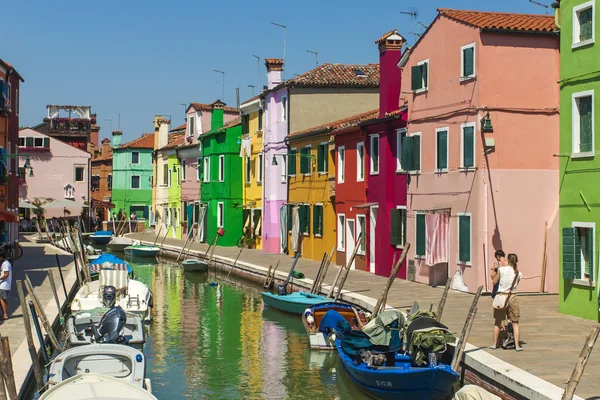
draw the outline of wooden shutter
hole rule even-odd
[[[288,210],[287,221],[287,230],[290,231],[292,230],[293,224],[293,206],[291,205],[287,205]]]
[[[314,207],[313,205],[313,228],[314,234],[317,234],[322,235],[323,233],[323,206],[319,205],[315,205]]]
[[[296,173],[296,150],[292,150],[289,152],[288,159],[288,175],[295,175]]]
[[[470,126],[463,128],[463,167],[467,168],[468,167],[474,167],[474,127]]]
[[[391,229],[390,240],[390,244],[395,246],[398,245],[402,245],[403,228],[402,219],[402,211],[396,208],[390,210],[390,225]]]
[[[583,97],[578,99],[580,122],[580,152],[588,152],[593,151],[592,144],[592,138],[593,134],[592,129],[592,105],[591,96]]]
[[[262,131],[263,125],[263,111],[261,108],[258,113],[258,130],[261,131]]]
[[[577,266],[581,249],[578,234],[577,236],[575,228],[563,228],[562,233],[562,241],[563,257],[562,261],[563,265],[563,279],[567,279],[571,280],[576,278],[578,269]]]
[[[401,145],[402,152],[402,156],[401,165],[403,170],[408,171],[413,170],[413,150],[414,142],[413,144],[414,137],[405,137],[402,141],[402,147]]]
[[[304,233],[309,234],[310,232],[310,206],[306,205],[303,205],[299,206],[299,217],[300,229],[300,233]]]
[[[413,156],[412,169],[410,170],[415,170],[417,171],[421,169],[420,161],[421,151],[421,145],[420,141],[421,137],[419,136],[414,136],[413,139]]]
[[[459,261],[463,262],[467,262],[471,261],[470,257],[471,253],[471,220],[470,216],[459,216]]]
[[[422,77],[421,66],[413,66],[411,69],[411,89],[413,90],[417,90],[422,88]]]
[[[423,83],[422,86],[424,88],[428,88],[428,63],[423,63],[425,64],[421,64],[421,71]]]
[[[593,280],[594,262],[594,232],[592,228],[587,228],[589,229],[585,229],[586,234],[584,239],[585,243],[585,265],[583,266],[585,273],[589,275],[591,281]]]
[[[50,138],[46,137],[44,138],[43,139],[43,147],[47,149],[51,148],[50,147]]]
[[[25,146],[28,147],[33,147],[34,145],[34,138],[32,137],[26,137],[25,140]]]
[[[309,173],[309,157],[307,157],[309,153],[309,148],[304,147],[300,151],[301,156],[300,159],[300,173],[304,173],[305,174]]]
[[[323,145],[319,145],[317,149],[317,154],[318,172],[325,172],[325,150]]]
[[[468,77],[474,74],[474,47],[470,47],[463,50],[463,75],[464,77]]]
[[[425,214],[416,214],[416,255],[421,256],[425,256],[426,247],[425,224]]]
[[[5,81],[4,80],[0,80],[0,109],[6,109],[7,91],[7,86]]]
[[[437,134],[437,169],[448,169],[447,156],[447,145],[448,147],[447,139],[448,131],[438,131]]]

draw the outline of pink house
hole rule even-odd
[[[68,199],[80,203],[88,201],[90,196],[89,188],[90,154],[86,152],[61,141],[28,128],[19,130],[19,145],[20,165],[24,164],[27,154],[33,169],[33,177],[26,173],[22,179],[19,188],[19,199],[32,202],[37,198],[45,202]],[[45,210],[45,218],[64,217],[64,208],[50,208]],[[81,207],[72,207],[67,209],[73,217],[81,214]]]
[[[407,83],[402,92],[409,109],[407,132],[397,149],[399,170],[410,173],[407,198],[407,237],[412,246],[409,254],[408,279],[433,285],[445,283],[447,277],[460,273],[469,291],[474,292],[480,284],[487,291],[493,290],[488,271],[496,249],[519,255],[519,268],[524,275],[519,291],[536,292],[542,287],[551,292],[558,291],[557,211],[558,201],[558,165],[559,133],[559,38],[554,32],[554,16],[531,15],[439,9],[437,17],[399,64]]]

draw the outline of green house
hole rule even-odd
[[[122,133],[118,131],[113,131],[113,171],[112,202],[115,206],[114,213],[118,215],[120,210],[127,218],[134,211],[138,219],[145,219],[148,227],[150,220],[150,211],[152,199],[152,186],[153,164],[152,156],[154,144],[154,134],[144,134],[140,137],[125,144],[121,144]]]
[[[242,131],[241,120],[237,118],[223,125],[224,103],[219,100],[212,104],[211,131],[199,136],[202,150],[201,183],[201,201],[206,209],[206,237],[208,242],[212,242],[221,227],[224,231],[224,235],[219,237],[218,246],[235,246],[242,235],[243,220],[242,199],[242,160],[240,153]]]
[[[595,97],[596,88],[600,92],[600,71],[598,67],[600,58],[600,43],[595,44],[595,34],[600,28],[595,18],[600,15],[594,1],[564,0],[553,4],[559,14],[560,33],[560,175],[559,219],[561,228],[560,249],[561,267],[560,271],[559,304],[561,312],[597,321],[599,320],[598,283],[598,237],[596,228],[600,226],[600,186],[596,185],[600,177],[600,161],[596,149],[596,123],[600,123],[599,112],[600,104]]]

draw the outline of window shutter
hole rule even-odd
[[[51,148],[50,147],[50,138],[46,138],[48,137],[44,138],[43,139],[43,147],[47,149]]]
[[[6,108],[7,94],[7,86],[5,81],[4,80],[0,80],[0,109],[4,109]]]
[[[412,170],[416,170],[417,171],[421,169],[420,161],[421,149],[420,136],[414,136],[413,139],[413,155]]]
[[[308,232],[308,230],[307,211],[306,206],[302,205],[300,206],[299,207],[299,217],[300,233],[304,233]]]
[[[591,96],[587,97],[583,97],[578,100],[579,105],[580,123],[580,152],[586,152],[593,151],[592,144],[592,107]]]
[[[422,86],[424,87],[422,88],[428,88],[428,63],[425,63],[421,65],[421,70],[423,82]]]
[[[262,131],[263,125],[263,110],[259,110],[258,115],[258,130]]]
[[[321,172],[325,172],[325,165],[324,158],[325,160],[324,154],[325,152],[324,147],[323,145],[319,145],[317,149],[318,167],[318,171]]]
[[[288,175],[295,175],[296,173],[296,150],[292,150],[289,152],[288,159]]]
[[[463,76],[466,77],[473,75],[474,71],[474,49],[475,48],[471,47],[463,50]]]
[[[594,262],[594,254],[593,250],[594,244],[593,240],[594,234],[593,229],[589,228],[590,229],[580,230],[580,232],[583,231],[586,233],[584,238],[582,238],[584,242],[585,252],[585,264],[583,267],[584,272],[590,276],[590,280],[594,280],[592,278]]]
[[[28,147],[33,147],[34,143],[34,138],[32,137],[26,137],[25,140],[25,146]]]
[[[392,245],[402,245],[402,219],[401,210],[395,208],[390,210],[390,228],[391,226],[390,243]]]
[[[578,245],[576,245],[579,241],[574,228],[563,228],[562,233],[562,239],[563,257],[562,261],[563,267],[563,279],[568,279],[570,280],[575,279],[575,269],[576,259],[579,258],[579,250],[577,250]]]
[[[424,256],[426,250],[425,221],[425,214],[416,214],[416,255],[420,256]]]
[[[309,173],[309,157],[306,156],[310,153],[308,148],[302,148],[300,151],[301,156],[300,161],[300,172],[305,174]]]
[[[437,169],[448,169],[447,156],[447,145],[448,147],[447,139],[448,131],[441,131],[437,133]]]
[[[471,244],[471,234],[470,230],[471,224],[471,220],[470,216],[459,216],[459,261],[466,262],[470,262]]]
[[[579,13],[578,17],[579,19],[580,31],[580,35],[579,40],[582,41],[587,40],[592,38],[592,9],[590,8]]]
[[[463,167],[474,167],[474,128],[471,126],[463,128]]]
[[[417,90],[422,88],[422,79],[421,66],[413,66],[411,69],[411,89],[413,90]]]
[[[292,205],[288,205],[287,222],[287,230],[290,231],[292,230],[293,222],[293,207]]]
[[[413,144],[414,137],[405,137],[402,142],[402,147],[401,145],[402,152],[402,156],[401,165],[403,170],[408,171],[413,170],[413,150],[414,142]]]
[[[314,234],[318,234],[322,235],[323,233],[323,206],[318,205],[314,205],[316,206],[313,206],[313,228]]]

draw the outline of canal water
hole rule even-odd
[[[136,276],[151,286],[154,296],[153,323],[147,327],[147,342],[144,350],[147,360],[147,376],[151,379],[153,392],[158,399],[366,399],[346,377],[335,352],[311,351],[307,344],[307,338],[300,318],[263,307],[260,293],[262,288],[253,283],[224,275],[185,272],[173,261],[162,259],[158,261],[135,258],[126,258],[132,267]]]

